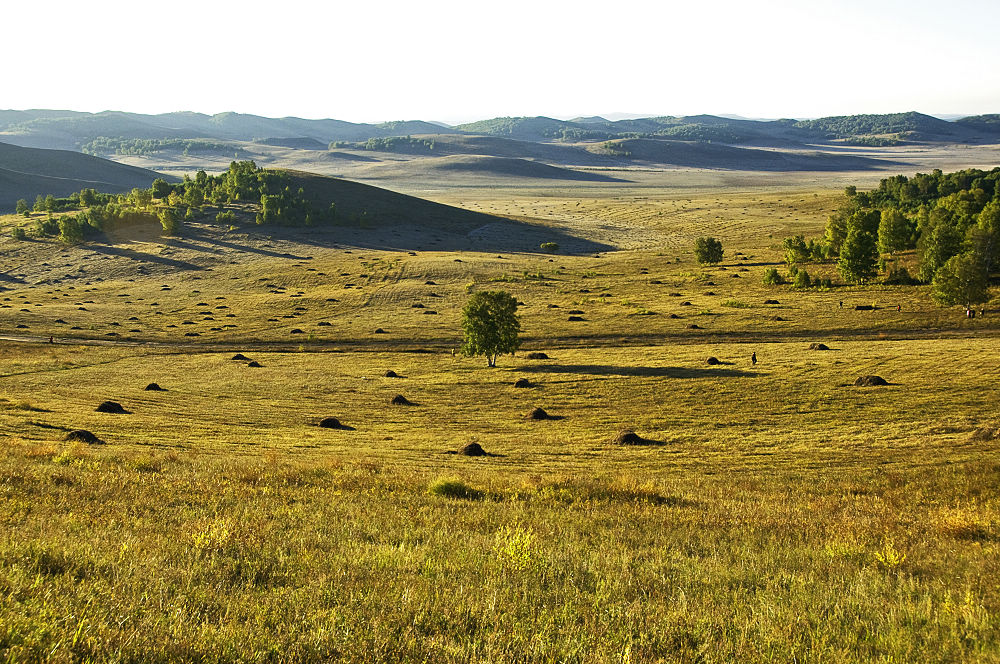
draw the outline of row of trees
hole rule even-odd
[[[134,189],[125,194],[109,194],[86,189],[65,198],[39,196],[33,207],[23,198],[16,205],[17,212],[29,217],[32,212],[49,212],[48,220],[36,222],[32,232],[35,236],[58,236],[70,243],[76,243],[95,233],[109,230],[119,225],[158,221],[167,235],[180,234],[183,222],[209,217],[209,206],[214,207],[216,222],[231,224],[251,214],[257,224],[308,225],[333,222],[336,216],[335,204],[331,203],[326,207],[318,206],[306,197],[302,188],[294,188],[291,178],[284,172],[263,170],[251,161],[233,161],[228,170],[217,176],[210,176],[204,171],[198,171],[193,179],[186,175],[181,183],[171,183],[157,178],[149,189]],[[78,214],[56,218],[54,212],[73,212]],[[15,237],[24,237],[27,232],[22,229],[15,231]]]
[[[943,303],[972,305],[986,300],[989,273],[996,268],[1000,254],[1000,167],[989,172],[974,168],[945,175],[939,170],[909,178],[901,175],[882,180],[878,188],[870,192],[860,192],[854,187],[846,188],[844,203],[830,216],[823,238],[806,240],[802,235],[783,240],[786,260],[790,266],[809,261],[836,260],[839,273],[849,283],[869,283],[881,275],[887,283],[909,284],[915,281],[933,284],[935,296]],[[899,262],[899,254],[914,249],[917,257],[916,274],[912,276]]]

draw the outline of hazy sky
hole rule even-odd
[[[735,114],[751,117],[803,117],[916,110],[933,114],[1000,113],[1000,3],[995,0],[742,0],[633,2],[464,1],[215,1],[11,0],[2,10],[0,109],[65,108],[88,111],[121,110],[150,113],[185,110],[213,113],[229,110],[271,116],[328,117],[353,121],[420,119],[456,122],[506,115],[545,115],[557,117],[621,112],[640,115]]]

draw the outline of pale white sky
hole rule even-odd
[[[751,117],[803,117],[916,110],[932,114],[974,114],[1000,112],[1000,2],[993,0],[718,0],[585,2],[508,0],[486,3],[473,0],[230,1],[17,0],[3,4],[0,43],[0,109],[53,108],[89,111],[120,110],[149,113],[185,110],[369,121],[417,119],[459,122],[505,115],[573,116],[621,112],[644,115],[735,114]]]

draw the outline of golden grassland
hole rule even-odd
[[[112,267],[57,284],[8,283],[0,299],[0,333],[44,342],[3,342],[0,366],[0,651],[7,661],[846,662],[991,662],[1000,660],[1000,531],[996,311],[972,321],[933,304],[924,288],[877,287],[798,291],[761,285],[761,273],[780,258],[776,246],[788,232],[817,233],[836,196],[831,192],[711,193],[648,201],[551,199],[479,191],[472,204],[582,231],[607,226],[638,248],[589,256],[403,251],[317,246],[288,257],[272,256],[166,275],[126,276]],[[483,359],[455,357],[460,307],[471,290],[506,288],[521,299],[525,349],[488,370]],[[697,267],[689,252],[692,237],[718,234],[728,250],[723,267]],[[69,429],[96,432],[104,446],[65,442]],[[622,447],[612,438],[630,427],[652,444]],[[95,413],[106,398],[120,402],[130,414]],[[886,387],[853,387],[855,377],[884,376]],[[474,441],[492,456],[448,455]],[[83,250],[45,244],[71,264]],[[328,415],[341,419],[344,430],[317,427]],[[813,276],[833,276],[833,265],[807,266]],[[539,421],[525,417],[536,406],[555,417]],[[239,350],[262,367],[230,359]],[[390,406],[397,393],[415,405]]]

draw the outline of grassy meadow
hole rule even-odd
[[[780,238],[793,233],[818,234],[839,195],[829,188],[655,190],[588,186],[564,191],[483,189],[446,194],[479,211],[505,215],[625,248],[593,255],[460,252],[432,246],[394,251],[339,238],[307,243],[294,234],[262,239],[234,230],[213,254],[199,238],[175,244],[144,236],[113,245],[66,248],[53,241],[0,242],[9,260],[0,304],[0,646],[4,661],[369,662],[1000,662],[1000,414],[996,409],[998,307],[973,320],[933,304],[925,288],[880,287],[795,290],[761,285],[763,270],[778,263]],[[484,359],[457,356],[460,311],[470,291],[501,288],[520,298],[524,347],[489,370]],[[721,237],[727,253],[721,267],[698,266],[690,253],[694,238],[708,233]],[[94,432],[104,445],[65,441],[76,428]],[[452,454],[473,441],[490,453],[483,458]],[[648,444],[619,445],[615,436],[634,429]],[[122,403],[128,414],[95,413],[104,399]],[[857,376],[885,377],[885,387],[854,387]],[[831,264],[806,266],[813,276],[835,276]],[[344,423],[340,430],[316,426],[331,415]],[[527,418],[539,406],[551,419]],[[3,217],[4,238],[17,217]],[[398,393],[413,405],[389,405]]]

